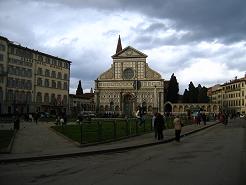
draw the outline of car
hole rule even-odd
[[[81,111],[79,115],[79,117],[87,118],[91,118],[96,117],[96,113],[95,115],[92,111]]]
[[[40,112],[40,118],[49,118],[50,116],[51,115],[47,112]]]
[[[240,114],[240,118],[245,118],[245,115],[244,114]]]

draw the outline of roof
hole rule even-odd
[[[16,44],[12,41],[8,40],[6,37],[0,36],[0,39],[6,40],[9,44],[14,46],[15,47],[22,49],[28,50],[34,53],[36,53],[49,57],[64,61],[69,63],[73,63],[70,61],[65,59],[59,58],[59,57],[44,53],[37,50],[32,49],[25,47],[21,46],[20,44]]]
[[[134,48],[130,46],[128,46],[122,50],[121,51],[117,53],[112,56],[113,59],[122,58],[145,58],[149,57],[145,54]],[[126,52],[128,51],[126,50],[132,51],[133,54],[133,52],[137,54],[139,55],[130,55],[126,54],[125,56],[121,55]]]
[[[246,81],[246,77],[241,78],[232,80],[230,80],[230,81],[223,84],[220,86],[224,86],[236,83]]]
[[[71,94],[69,94],[69,96],[75,98],[88,99],[94,98],[94,93],[85,93],[81,95]]]

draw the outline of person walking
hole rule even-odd
[[[16,109],[14,115],[14,128],[15,130],[19,130],[20,128],[20,115],[18,111],[18,109]]]
[[[39,112],[37,112],[34,114],[34,118],[36,125],[38,122],[39,116]]]
[[[207,118],[205,113],[203,113],[202,115],[202,119],[205,126],[206,124]]]
[[[175,140],[178,142],[180,142],[180,137],[182,126],[181,121],[178,115],[174,118],[174,122],[173,120],[174,124],[175,132]]]
[[[159,113],[157,113],[156,116],[154,123],[157,130],[157,138],[158,140],[162,140],[164,138],[163,134],[164,124],[164,117]]]
[[[157,125],[156,127],[155,121],[157,113],[154,113],[152,119],[152,127],[154,130],[154,134],[156,140],[158,135],[157,129]]]

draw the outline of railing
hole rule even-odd
[[[61,125],[55,126],[52,128],[59,132],[60,132],[71,139],[76,141],[82,144],[97,143],[107,142],[135,136],[151,132],[153,131],[152,120],[150,117],[143,121],[140,127],[140,120],[135,118],[130,118],[126,119],[120,118],[97,118],[89,120],[85,120],[81,122],[77,121],[77,124]],[[165,128],[168,129],[173,128],[173,117],[165,118]],[[193,122],[186,117],[182,117],[182,121],[184,125],[192,124]]]

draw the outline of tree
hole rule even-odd
[[[191,81],[189,85],[189,103],[197,103],[197,98],[198,94],[197,90],[194,85],[192,81]]]
[[[83,91],[81,83],[81,80],[79,80],[79,83],[76,91],[76,95],[83,95]]]
[[[167,101],[169,101],[173,103],[177,103],[179,98],[179,93],[178,95],[179,90],[179,86],[175,75],[173,74],[175,73],[173,73],[170,79],[169,84],[167,91]]]
[[[209,99],[209,97],[207,95],[207,88],[203,86],[204,87],[201,87],[200,91],[199,89],[198,98],[198,103],[208,103]]]
[[[189,103],[189,91],[186,89],[185,89],[182,100],[183,103]]]

